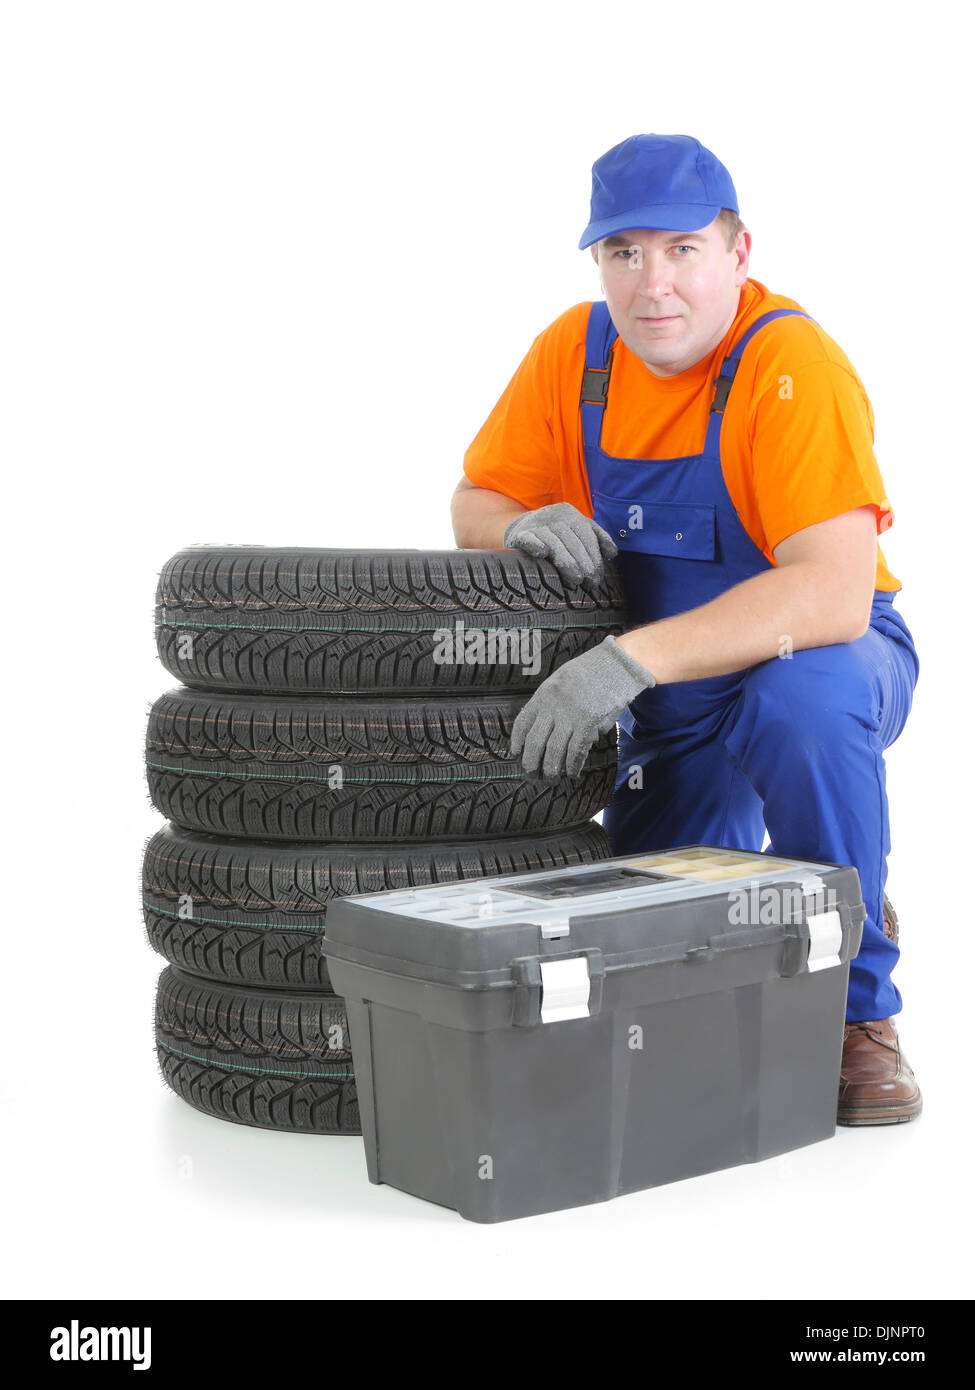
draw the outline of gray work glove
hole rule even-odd
[[[618,550],[609,533],[569,503],[561,502],[527,512],[515,518],[507,527],[503,536],[503,548],[519,548],[534,557],[550,559],[566,582],[574,584],[596,577],[603,568],[604,561],[616,557]]]
[[[545,777],[579,776],[594,741],[613,727],[618,716],[641,691],[656,684],[654,677],[620,647],[611,634],[598,646],[563,664],[540,685],[515,719],[509,748],[514,757],[524,752],[522,763],[525,773],[535,773],[542,760],[542,772]]]

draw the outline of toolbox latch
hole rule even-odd
[[[602,953],[598,948],[587,948],[581,952],[568,956],[544,958],[539,956],[519,958],[511,962],[515,994],[512,1022],[517,1026],[527,1027],[588,1017],[598,1014],[601,1008],[605,963]]]
[[[542,939],[557,939],[570,935],[570,918],[566,915],[555,918],[540,919],[539,923]]]
[[[804,898],[809,901],[804,914],[809,933],[809,947],[805,968],[811,973],[840,964],[843,941],[843,925],[840,913],[837,909],[825,910],[829,899],[824,881],[818,874],[810,874],[802,879],[800,885]]]
[[[833,910],[813,915],[807,915],[806,920],[809,930],[809,951],[806,963],[807,971],[811,973],[826,968],[841,964],[840,954],[843,942],[843,928],[839,911]]]
[[[866,915],[862,903],[852,904],[837,900],[819,875],[806,875],[800,882],[803,903],[801,908],[793,908],[791,927],[784,940],[780,972],[783,977],[815,972],[840,965],[858,953],[861,934],[860,926]]]
[[[540,1015],[542,1024],[589,1016],[589,1000],[591,984],[588,958],[584,955],[558,960],[542,961],[540,966],[542,991]]]

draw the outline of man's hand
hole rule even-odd
[[[523,513],[510,522],[503,534],[503,548],[519,548],[535,558],[550,558],[566,582],[574,584],[598,576],[606,560],[614,558],[618,552],[616,545],[605,530],[570,504],[561,502]]]
[[[655,684],[654,677],[620,647],[612,634],[598,646],[565,663],[543,682],[519,713],[512,728],[510,748],[514,757],[523,753],[523,771],[535,774],[541,761],[543,775],[554,779],[565,772],[574,777],[580,774],[593,743],[612,728],[620,714],[641,691]]]

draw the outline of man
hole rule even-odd
[[[747,276],[751,245],[728,170],[689,136],[637,135],[612,148],[593,165],[591,218],[578,246],[591,249],[606,302],[575,305],[540,334],[468,451],[452,507],[456,543],[465,548],[516,548],[551,559],[570,583],[585,583],[614,555],[621,571],[632,628],[563,665],[536,690],[513,725],[511,748],[529,773],[577,775],[595,738],[620,723],[616,792],[603,821],[616,855],[701,842],[757,852],[768,829],[771,853],[856,866],[867,912],[860,955],[851,964],[838,1116],[844,1124],[897,1123],[921,1113],[921,1095],[892,1023],[902,1000],[889,975],[899,955],[892,913],[885,933],[884,894],[889,837],[883,750],[899,736],[910,709],[919,666],[911,634],[892,601],[901,584],[888,570],[876,538],[894,519],[873,452],[873,413],[861,382],[843,351],[798,305]]]

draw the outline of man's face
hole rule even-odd
[[[592,248],[612,321],[625,345],[658,377],[672,377],[701,361],[722,341],[738,310],[741,287],[746,280],[751,241],[750,232],[740,231],[734,250],[728,251],[723,227],[718,220],[695,232],[680,233],[664,230],[631,230],[606,238]]]

